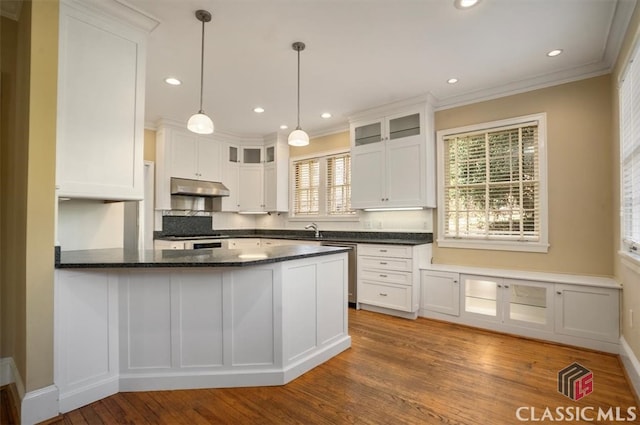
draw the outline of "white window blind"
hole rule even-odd
[[[319,197],[320,175],[320,164],[318,159],[302,160],[294,162],[294,215],[315,215],[319,214]]]
[[[638,254],[640,243],[640,70],[639,49],[636,49],[626,71],[619,90],[620,108],[620,130],[621,146],[620,150],[621,172],[621,183],[622,241],[623,249],[634,252]]]
[[[351,162],[349,153],[336,156],[327,157],[327,215],[338,215],[355,214],[355,211],[351,209]]]
[[[465,246],[467,247],[497,249],[546,250],[546,201],[546,187],[543,183],[541,168],[541,152],[540,120],[525,120],[509,120],[509,124],[489,123],[484,126],[474,126],[473,130],[453,129],[440,135],[441,162],[441,205],[439,242],[453,241],[510,242],[510,245]],[[521,243],[538,244],[538,248],[514,248]]]

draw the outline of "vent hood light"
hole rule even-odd
[[[171,195],[200,196],[198,197],[222,197],[230,195],[229,189],[220,182],[203,181],[172,177],[170,183]]]
[[[264,215],[268,214],[268,212],[262,211],[241,211],[237,213],[239,214],[248,215]]]

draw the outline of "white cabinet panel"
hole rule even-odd
[[[285,361],[290,362],[316,347],[317,336],[316,295],[318,282],[317,277],[317,268],[315,264],[289,268],[286,272],[286,281],[283,291],[284,306],[283,313],[283,321],[286,325],[284,332],[284,341],[286,341],[284,349]]]
[[[179,304],[172,310],[180,312],[175,318],[178,322],[179,341],[173,341],[179,343],[179,351],[180,367],[223,366],[223,318],[222,275],[205,272],[200,273],[194,272],[175,275],[173,280],[178,297],[173,298]]]
[[[459,276],[457,273],[433,272],[422,271],[421,276],[422,298],[421,307],[428,312],[432,312],[441,313],[454,316],[458,316],[460,311],[460,287]]]
[[[358,298],[360,303],[368,304],[391,309],[403,311],[411,311],[411,307],[412,301],[411,297],[412,293],[410,286],[395,286],[369,281],[362,281],[359,287]]]
[[[166,273],[138,273],[134,282],[128,282],[125,292],[127,311],[126,322],[128,341],[123,345],[130,348],[127,354],[129,369],[152,368],[171,368],[171,275]]]
[[[178,131],[171,131],[170,136],[170,141],[168,144],[170,151],[170,167],[168,173],[170,177],[176,177],[190,179],[197,179],[197,173],[198,140],[196,134]]]
[[[117,277],[111,273],[88,271],[70,271],[56,270],[55,277],[54,341],[55,383],[59,390],[60,410],[65,412],[118,392],[117,378],[119,371],[119,361]],[[92,388],[91,394],[78,393],[84,388]]]
[[[425,149],[424,143],[420,135],[415,137],[402,139],[398,141],[392,141],[388,142],[386,151],[387,161],[386,165],[387,169],[386,178],[386,196],[387,200],[385,206],[391,207],[395,206],[422,205],[426,196],[425,188],[426,180],[422,171],[426,166],[424,151]]]
[[[376,144],[359,147],[355,147],[351,149],[351,157],[352,167],[351,184],[352,188],[351,197],[351,204],[353,208],[364,208],[381,206],[384,201],[386,195],[385,188],[385,159],[383,147]]]
[[[257,166],[240,166],[239,175],[239,211],[250,212],[263,211],[264,207],[263,196],[263,168],[261,164]]]
[[[274,285],[273,269],[259,269],[245,270],[234,272],[232,276],[232,322],[231,327],[233,331],[232,340],[232,366],[247,365],[261,365],[274,363],[274,322],[273,297]]]
[[[345,334],[345,325],[347,321],[345,305],[347,305],[347,296],[343,282],[347,281],[348,265],[344,259],[332,261],[323,261],[318,270],[317,306],[325,306],[317,310],[318,340],[318,345],[322,345]]]
[[[615,289],[567,285],[556,285],[556,316],[555,328],[556,332],[566,335],[613,342],[618,342],[619,336],[619,290]]]
[[[114,18],[90,11],[79,3],[62,1],[60,5],[57,136],[56,145],[56,184],[59,188],[59,196],[82,198],[128,200],[143,200],[143,149],[144,87],[146,44],[146,32],[125,24]],[[128,12],[120,11],[122,17],[132,13],[129,8]]]

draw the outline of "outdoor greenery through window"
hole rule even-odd
[[[472,128],[456,129],[439,133],[441,161],[440,210],[440,243],[445,247],[447,242],[463,241],[468,244],[460,247],[546,251],[546,223],[544,207],[546,196],[546,187],[541,170],[541,160],[544,156],[541,150],[541,122],[545,118],[540,115],[540,119],[512,120],[505,122],[490,123]],[[527,249],[517,247],[528,243]],[[469,247],[468,242],[480,243]]]
[[[640,245],[640,59],[640,49],[636,48],[619,87],[620,109],[620,159],[621,175],[622,249],[635,255],[640,255]]]
[[[353,216],[357,213],[351,209],[351,160],[349,152],[339,154],[293,161],[292,167],[294,175],[293,182],[293,216],[304,217],[304,216],[325,217]]]

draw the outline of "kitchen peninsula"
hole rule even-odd
[[[351,343],[347,328],[347,248],[294,245],[246,250],[222,249],[134,251],[115,249],[61,252],[56,264],[55,301],[55,382],[59,390],[60,411],[65,412],[121,391],[280,385],[285,384],[350,347]]]

